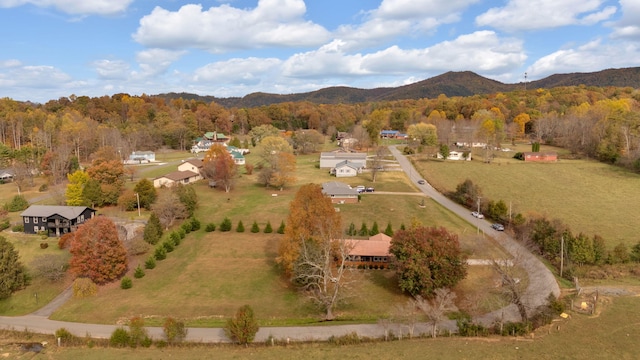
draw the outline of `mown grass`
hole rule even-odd
[[[600,297],[606,307],[598,316],[590,316],[573,313],[569,319],[557,321],[536,331],[534,337],[520,338],[509,337],[463,338],[456,337],[422,338],[407,340],[382,342],[368,342],[359,344],[338,346],[327,343],[299,343],[274,347],[257,344],[247,347],[213,344],[203,344],[185,347],[121,349],[107,348],[64,348],[50,347],[45,350],[46,357],[52,359],[95,359],[112,360],[172,358],[191,359],[210,359],[213,355],[217,359],[320,359],[335,358],[358,359],[421,359],[425,358],[444,359],[522,359],[526,360],[577,359],[636,359],[640,349],[640,344],[637,340],[640,334],[640,297],[623,297],[611,299]],[[37,337],[38,340],[43,339],[53,342],[49,337]]]
[[[422,174],[435,187],[443,191],[454,191],[457,185],[469,178],[482,189],[483,202],[490,200],[502,200],[513,207],[514,212],[520,212],[526,215],[543,215],[549,218],[557,218],[568,224],[574,233],[582,232],[590,236],[597,234],[603,237],[611,248],[621,242],[629,246],[638,242],[636,225],[640,218],[634,207],[634,199],[640,198],[639,175],[617,167],[590,160],[561,160],[556,163],[527,163],[509,158],[504,154],[498,154],[502,156],[491,164],[483,163],[480,159],[469,162],[442,161],[421,159],[414,162]]]

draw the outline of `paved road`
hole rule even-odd
[[[390,147],[391,152],[396,158],[404,171],[409,175],[410,179],[422,192],[461,217],[478,226],[483,231],[492,235],[511,254],[521,260],[521,265],[529,274],[529,284],[524,297],[526,306],[531,310],[545,303],[547,296],[551,293],[558,296],[560,291],[553,275],[539,260],[512,238],[503,233],[495,232],[486,221],[477,219],[471,216],[468,210],[451,201],[438,192],[429,184],[420,185],[416,183],[421,178],[410,162],[394,147]],[[69,288],[49,304],[30,315],[15,317],[0,317],[0,328],[21,330],[28,329],[35,332],[46,333],[53,333],[58,329],[63,327],[78,336],[90,335],[97,338],[108,338],[117,326],[54,321],[47,318],[71,295]],[[302,341],[325,340],[332,336],[339,336],[355,332],[361,336],[380,338],[384,336],[386,330],[391,330],[396,334],[407,334],[407,329],[397,324],[390,325],[387,329],[380,324],[356,324],[352,325],[339,325],[296,327],[261,327],[256,336],[255,342],[263,342],[271,337],[280,340]],[[230,342],[221,328],[188,328],[187,340],[197,342]],[[503,309],[475,318],[481,323],[488,325],[501,318],[507,321],[519,321],[519,316],[516,307],[511,305]],[[147,329],[151,337],[161,339],[163,335],[162,328],[151,327]],[[414,334],[430,333],[430,326],[423,323],[416,326]],[[439,325],[439,329],[456,330],[455,321],[446,321]]]
[[[491,236],[508,252],[516,259],[528,274],[529,283],[523,298],[529,312],[546,303],[547,298],[552,292],[557,298],[560,294],[560,289],[552,273],[541,261],[514,239],[505,233],[493,230],[489,222],[473,217],[469,210],[454,202],[437,191],[427,182],[422,185],[416,183],[422,178],[407,158],[394,146],[389,146],[389,150],[395,157],[403,169],[409,176],[411,182],[417,186],[420,190],[440,204],[464,219],[477,226],[479,230]],[[485,324],[489,324],[503,316],[508,321],[519,321],[519,316],[515,306],[511,305],[503,309],[487,314],[476,319]]]

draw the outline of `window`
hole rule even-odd
[[[40,231],[45,231],[45,227],[43,226],[41,226],[40,229]]]
[[[29,223],[29,217],[24,217],[24,223]]]
[[[41,220],[41,222],[45,223],[47,220],[47,218],[46,217],[42,217]]]
[[[38,222],[38,218],[37,217],[33,217],[33,222],[34,224]]]

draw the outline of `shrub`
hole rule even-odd
[[[352,332],[341,336],[333,336],[329,337],[328,342],[328,343],[336,345],[353,345],[361,343],[362,341],[359,336],[356,332]]]
[[[46,184],[42,184],[39,188],[38,192],[39,191],[40,192],[44,192],[48,190],[48,185]]]
[[[180,227],[180,230],[182,230],[187,234],[191,232],[191,223],[188,221],[186,221],[182,223]]]
[[[148,269],[154,269],[156,266],[156,261],[154,256],[150,256],[145,262],[145,268]]]
[[[237,228],[236,226],[236,231],[240,233],[244,232],[245,230],[242,220],[241,219],[238,223]]]
[[[21,195],[15,195],[9,203],[5,203],[4,208],[6,210],[10,212],[15,212],[22,211],[28,208],[29,204],[25,197]]]
[[[121,289],[130,289],[133,285],[132,281],[128,276],[127,278],[126,276],[121,279],[121,283],[120,285]]]
[[[271,221],[268,221],[264,229],[264,233],[272,233],[273,231],[272,226],[270,222]]]
[[[228,320],[224,329],[227,336],[239,344],[245,345],[253,341],[254,338],[259,329],[259,327],[254,315],[252,308],[248,305],[244,305],[238,309],[234,317]]]
[[[220,231],[227,232],[231,230],[232,226],[231,220],[229,218],[225,217],[225,218],[219,227]]]
[[[48,243],[44,242],[41,242],[40,244],[40,248],[43,249],[49,248],[48,247]]]
[[[256,233],[260,232],[260,229],[256,221],[253,222],[250,232],[251,231],[252,233]]]
[[[214,223],[208,223],[205,227],[205,231],[208,232],[214,232],[216,228],[216,224]]]
[[[79,343],[79,338],[74,335],[65,328],[60,328],[55,331],[55,337],[56,339],[60,338],[61,344],[75,345]]]
[[[144,269],[139,265],[138,265],[135,270],[134,273],[134,277],[138,279],[144,277],[145,275]]]
[[[178,246],[181,242],[181,238],[179,233],[175,231],[169,235],[169,240],[174,244],[172,245]]]
[[[74,235],[73,233],[68,233],[61,236],[58,241],[58,245],[59,249],[65,249],[69,247],[72,239],[73,239]]]
[[[154,254],[154,256],[155,260],[159,260],[160,261],[166,259],[166,256],[167,252],[163,245],[156,247]]]
[[[24,232],[24,225],[22,224],[17,224],[12,227],[12,231],[15,232]]]
[[[110,337],[109,342],[110,346],[115,347],[125,347],[129,345],[130,343],[130,336],[129,332],[125,329],[121,327],[119,327],[114,330]]]
[[[166,339],[168,343],[177,343],[181,342],[185,339],[187,334],[187,330],[183,322],[175,320],[169,316],[165,321],[163,328],[164,334]]]
[[[194,218],[191,218],[190,225],[191,223],[191,231],[196,231],[200,229],[201,227],[201,223],[198,219]]]
[[[136,237],[129,242],[125,244],[126,247],[129,255],[133,255],[133,256],[147,253],[150,249],[151,248],[151,244],[150,244],[143,239],[139,237]]]
[[[163,231],[162,226],[158,217],[155,212],[152,212],[148,221],[144,229],[144,234],[143,236],[145,241],[153,245],[155,245],[159,241],[162,236]]]
[[[173,243],[169,238],[168,240],[166,240],[162,243],[162,247],[165,249],[166,253],[169,253],[173,251],[175,247]]]
[[[91,279],[87,278],[78,278],[74,280],[73,286],[73,293],[74,297],[79,298],[83,298],[92,296],[97,293],[97,286]]]
[[[141,317],[134,317],[129,320],[129,325],[130,345],[135,348],[137,345],[141,345],[144,347],[149,347],[152,342],[148,335],[147,329],[144,326],[144,319]]]
[[[285,225],[284,221],[281,221],[281,223],[277,231],[278,234],[284,234],[285,230]]]
[[[0,231],[2,231],[11,227],[10,222],[7,218],[6,220],[0,222]]]
[[[181,228],[177,230],[178,235],[179,235],[181,240],[185,238],[186,236],[186,231],[185,233],[184,229]]]

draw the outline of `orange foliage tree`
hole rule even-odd
[[[70,262],[70,270],[79,277],[87,277],[97,284],[103,284],[113,281],[117,279],[126,272],[128,263],[126,248],[118,236],[118,232],[114,223],[109,219],[105,217],[96,217],[86,222],[78,228],[71,242],[70,252],[72,256]]]

